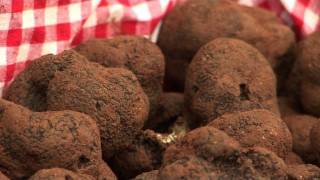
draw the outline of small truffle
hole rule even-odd
[[[209,120],[216,118],[226,113],[240,111],[255,109],[267,109],[279,115],[276,93],[276,81],[275,76],[270,66],[265,58],[254,48],[248,44],[240,40],[225,38],[217,38],[201,48],[193,59],[188,70],[185,89],[185,105],[190,115],[190,124],[194,126],[207,124]]]
[[[181,93],[177,93],[171,92],[169,93],[163,93],[160,99],[158,108],[154,118],[149,119],[146,123],[145,126],[146,129],[152,129],[158,132],[163,131],[168,128],[168,126],[172,125],[178,118],[178,117],[182,116],[183,111],[184,107],[184,95]]]
[[[35,111],[56,110],[73,110],[87,114],[97,121],[101,133],[103,154],[104,158],[108,159],[116,152],[127,147],[138,133],[139,133],[148,117],[149,107],[148,99],[140,85],[135,75],[126,69],[116,68],[106,68],[96,63],[89,62],[85,57],[72,50],[68,50],[58,55],[49,55],[41,57],[33,62],[21,73],[17,77],[10,86],[6,95],[6,99],[25,106]]]
[[[126,68],[132,71],[137,77],[144,91],[149,98],[150,106],[150,117],[154,117],[162,90],[163,81],[164,77],[165,66],[164,57],[160,49],[153,43],[147,39],[142,37],[136,36],[118,36],[112,39],[96,39],[90,40],[76,47],[75,50],[86,57],[91,61],[96,62],[106,67],[117,67]]]
[[[277,116],[270,112],[266,110],[251,110],[253,111],[237,112],[223,115],[216,119],[212,120],[209,126],[212,126],[223,131],[231,137],[238,141],[243,147],[262,147],[274,152],[281,158],[285,158],[292,149],[292,138],[289,130],[285,123]]]
[[[310,139],[310,135],[312,127],[319,121],[318,119],[312,116],[306,115],[290,115],[292,116],[288,116],[283,119],[286,123],[290,131],[292,136],[293,146],[293,151],[299,155],[305,162],[311,163],[315,162],[316,158],[316,155],[311,144]]]
[[[147,130],[142,133],[130,147],[123,151],[115,155],[109,162],[109,163],[114,171],[120,179],[128,179],[133,178],[142,173],[157,169],[161,166],[162,156],[163,152],[165,149],[165,144],[161,143],[154,132],[150,130]]]

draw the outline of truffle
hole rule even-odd
[[[133,178],[142,173],[157,169],[161,166],[162,156],[163,152],[165,149],[165,145],[157,138],[157,134],[150,130],[145,130],[142,134],[138,136],[136,140],[130,147],[123,151],[117,154],[109,161],[113,170],[117,175],[121,179],[128,179]]]
[[[311,144],[310,139],[310,135],[312,127],[319,121],[318,119],[312,116],[306,115],[293,115],[286,117],[283,119],[286,123],[290,131],[292,136],[293,146],[293,151],[299,155],[305,162],[311,163],[315,162],[316,158],[316,155]]]
[[[149,108],[148,99],[134,74],[125,69],[117,68],[106,68],[96,63],[91,63],[83,56],[70,49],[58,55],[50,55],[44,56],[32,62],[23,72],[19,74],[10,87],[6,95],[6,99],[25,106],[35,111],[54,110],[72,110],[85,113],[95,119],[99,127],[102,140],[103,155],[107,160],[116,152],[127,147],[142,128],[148,116]]]
[[[185,93],[185,105],[190,115],[190,124],[194,126],[207,124],[209,120],[216,118],[226,113],[238,111],[242,111],[254,109],[267,109],[279,115],[276,93],[276,80],[273,71],[265,58],[254,48],[248,44],[239,40],[227,38],[217,38],[204,46],[200,49],[193,59],[189,67],[186,80]]]
[[[153,117],[157,108],[160,96],[162,93],[162,89],[165,67],[164,57],[160,49],[153,43],[147,39],[142,37],[136,36],[118,36],[112,39],[96,39],[90,40],[76,47],[75,50],[86,57],[91,61],[96,62],[106,67],[117,67],[126,68],[132,71],[137,77],[144,91],[149,98],[150,106],[150,117]]]
[[[145,128],[150,129],[152,129],[158,132],[164,131],[178,119],[178,117],[182,116],[183,115],[184,105],[184,96],[182,93],[166,92],[168,93],[163,93],[161,97],[160,98],[159,105],[156,113],[154,117],[149,119],[145,125]]]
[[[296,49],[296,60],[288,82],[287,83],[288,89],[291,95],[300,100],[303,110],[310,114],[317,116],[320,116],[320,98],[319,94],[320,90],[320,80],[319,76],[320,70],[320,53],[319,49],[320,45],[320,32],[315,32],[304,39],[303,41],[299,42],[298,46]]]
[[[292,138],[289,130],[285,123],[278,117],[272,113],[266,110],[251,110],[253,111],[238,112],[226,114],[216,119],[212,120],[209,126],[212,126],[223,131],[231,137],[238,141],[243,147],[262,147],[274,152],[280,157],[283,158],[291,151],[292,147]]]
[[[100,174],[99,169],[99,165],[102,160],[101,145],[99,130],[94,120],[84,114],[77,112],[67,110],[63,111],[33,112],[21,106],[5,100],[0,100],[0,107],[1,113],[0,120],[0,163],[1,165],[0,170],[5,173],[11,178],[25,178],[30,176],[40,169],[59,167],[68,169],[73,171],[98,177]],[[112,177],[113,173],[110,172],[108,177]]]
[[[144,177],[148,175],[153,179],[199,179],[203,178],[212,179],[262,179],[266,178],[275,179],[285,179],[287,176],[285,163],[273,153],[262,148],[253,148],[247,149],[243,148],[233,139],[223,132],[210,126],[206,126],[192,130],[183,138],[176,143],[169,146],[165,152],[163,165],[158,171],[158,175],[154,175],[154,172],[144,174]]]
[[[320,122],[316,122],[311,129],[310,134],[310,139],[311,145],[316,155],[317,160],[316,163],[319,164],[320,164],[320,157],[319,159],[320,151]]]
[[[294,32],[288,27],[282,24],[273,13],[254,7],[244,7],[235,2],[227,0],[190,0],[180,5],[177,5],[165,18],[159,34],[158,44],[163,51],[167,59],[166,69],[176,71],[174,68],[170,67],[173,63],[168,63],[172,60],[181,59],[188,63],[201,47],[212,40],[222,37],[226,37],[240,39],[256,47],[262,54],[266,56],[272,66],[275,68],[282,62],[277,59],[285,54],[293,47],[295,40]],[[178,79],[173,72],[168,74],[170,79]],[[177,81],[176,83],[183,85],[184,81]]]

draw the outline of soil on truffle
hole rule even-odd
[[[162,89],[165,70],[165,66],[164,57],[160,49],[153,43],[149,40],[145,38],[137,36],[118,36],[112,39],[96,39],[90,40],[76,47],[75,50],[79,53],[83,55],[91,61],[96,62],[106,67],[116,67],[125,68],[131,70],[137,77],[144,91],[149,98],[150,106],[150,117],[154,117],[160,97],[162,93]]]
[[[52,110],[72,110],[88,114],[96,121],[100,129],[102,141],[103,156],[107,159],[112,156],[115,152],[127,147],[131,143],[135,136],[139,133],[148,117],[149,107],[148,99],[134,74],[128,70],[119,68],[105,68],[99,64],[90,62],[83,56],[72,50],[69,50],[55,56],[51,55],[44,56],[32,62],[14,81],[10,87],[6,95],[6,99],[25,106],[35,111]],[[42,94],[36,94],[39,90]]]
[[[214,179],[262,179],[266,178],[275,179],[287,179],[286,167],[283,161],[273,153],[263,148],[254,148],[246,149],[241,147],[237,142],[222,131],[209,126],[205,126],[191,131],[183,138],[176,143],[169,146],[165,152],[163,165],[157,172],[153,171],[153,172],[143,174],[142,177],[147,176],[153,179],[199,179],[203,178]],[[157,176],[153,174],[158,173]]]
[[[185,105],[190,117],[190,124],[194,126],[207,124],[210,120],[218,117],[226,113],[256,109],[267,109],[279,115],[276,93],[276,78],[270,66],[265,58],[254,48],[248,44],[240,40],[225,38],[218,38],[202,47],[193,59],[189,67],[186,80],[185,95]]]
[[[216,119],[212,120],[209,126],[212,126],[223,131],[236,140],[244,147],[262,147],[274,152],[281,158],[285,158],[292,148],[292,138],[289,130],[285,123],[277,116],[270,112],[266,110],[251,110],[253,111],[238,112],[234,113],[226,114]]]

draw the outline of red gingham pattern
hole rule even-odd
[[[56,54],[64,50],[74,46],[91,38],[98,38],[111,37],[120,34],[135,34],[145,36],[155,40],[161,20],[167,12],[171,10],[177,3],[185,0],[0,0],[0,93],[13,79],[19,72],[25,68],[29,61],[49,53]],[[303,36],[312,32],[320,28],[319,22],[320,6],[320,0],[238,0],[242,4],[260,6],[274,11],[287,23],[296,28],[298,34]]]

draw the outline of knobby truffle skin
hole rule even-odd
[[[275,76],[270,66],[265,58],[254,48],[248,44],[240,40],[225,38],[218,38],[208,43],[200,49],[193,59],[189,67],[186,80],[185,93],[185,106],[190,115],[190,124],[201,125],[206,124],[211,120],[224,114],[229,112],[242,111],[254,109],[266,109],[278,114],[279,113],[276,95],[276,81]]]
[[[52,110],[73,110],[87,114],[96,120],[101,132],[103,155],[106,159],[110,158],[114,153],[128,146],[143,126],[148,116],[149,108],[149,104],[148,99],[134,74],[128,70],[119,68],[106,68],[96,63],[89,62],[85,57],[71,50],[62,53],[56,56],[52,55],[48,55],[40,58],[31,63],[15,80],[9,88],[6,98],[12,101],[30,108],[35,111]],[[41,95],[36,93],[41,91]]]
[[[75,50],[86,57],[91,61],[96,62],[106,67],[117,67],[126,68],[132,71],[137,77],[144,91],[149,98],[150,106],[150,117],[154,117],[155,113],[159,99],[162,93],[162,89],[165,67],[164,57],[160,49],[153,43],[149,40],[145,38],[137,36],[118,36],[114,38],[106,40],[104,39],[95,39],[87,41],[87,42],[76,47]]]
[[[50,169],[44,169],[40,170],[31,177],[30,176],[29,180],[81,180],[94,180],[96,179],[91,176],[85,175],[76,173],[65,169],[57,168],[54,168]]]
[[[276,68],[282,62],[278,58],[288,53],[295,43],[295,37],[293,31],[288,27],[281,23],[275,14],[258,8],[246,7],[240,5],[236,2],[232,2],[228,0],[189,0],[181,5],[177,5],[165,18],[159,34],[158,44],[166,56],[166,65],[168,79],[174,79],[173,83],[179,84],[183,87],[185,74],[176,74],[174,68],[177,64],[187,67],[186,63],[190,62],[192,58],[200,48],[207,43],[217,38],[224,37],[234,38],[242,40],[257,48],[269,61],[272,67]]]
[[[135,179],[144,179],[147,177],[152,180],[159,179],[231,179],[281,179],[287,179],[286,166],[282,160],[273,153],[263,148],[254,148],[246,149],[241,147],[237,142],[222,131],[210,126],[206,126],[192,130],[176,143],[171,145],[166,149],[162,166],[158,171],[153,171],[140,175]]]
[[[310,164],[301,164],[299,165],[292,165],[288,167],[288,171],[289,179],[296,180],[311,180],[320,179],[320,170],[317,166]]]
[[[266,110],[251,110],[253,111],[238,112],[226,114],[218,118],[213,120],[209,125],[214,127],[223,131],[231,137],[238,141],[243,147],[262,147],[267,149],[277,154],[280,158],[285,158],[292,149],[292,138],[289,130],[285,123],[277,116],[270,112]]]
[[[63,111],[33,112],[21,106],[5,100],[0,100],[1,119],[0,126],[0,170],[13,179],[29,177],[37,171],[41,169],[57,167],[65,168],[73,171],[90,175],[96,177],[100,176],[99,165],[102,160],[101,145],[99,130],[94,120],[84,114],[77,112],[67,110]],[[114,176],[112,172],[109,177]]]

